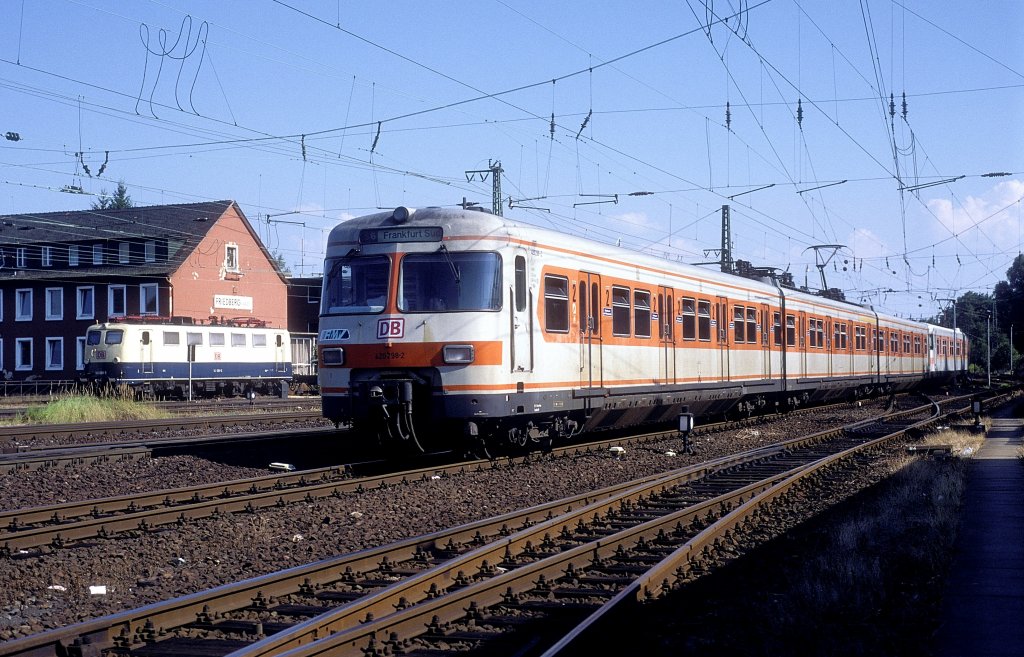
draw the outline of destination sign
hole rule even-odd
[[[364,229],[360,230],[359,237],[359,243],[366,244],[396,243],[407,242],[440,242],[443,237],[443,229],[439,226],[425,226],[423,227],[395,227]]]

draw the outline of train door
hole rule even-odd
[[[810,366],[808,362],[809,356],[807,346],[807,342],[809,325],[806,311],[799,311],[798,315],[793,320],[791,315],[787,315],[787,347],[792,348],[796,353],[796,358],[797,366],[795,369],[799,378],[807,378]],[[789,325],[791,321],[796,325],[793,328],[794,339],[790,340],[789,335],[790,328]],[[793,368],[787,368],[792,372]]]
[[[286,371],[289,360],[286,355],[287,350],[283,334],[278,333],[274,337],[275,371],[281,373]]]
[[[772,375],[770,341],[771,311],[768,304],[761,304],[760,309],[760,314],[759,333],[761,341],[762,359],[762,374],[764,379],[769,379]]]
[[[720,358],[719,379],[727,382],[730,378],[730,370],[729,335],[732,328],[728,313],[728,301],[726,297],[718,295],[716,305],[716,322]]]
[[[665,286],[659,286],[657,302],[658,324],[658,332],[661,350],[659,361],[659,380],[666,383],[676,383],[676,362],[675,342],[677,331],[675,327],[675,298],[673,289]]]
[[[532,336],[533,332],[532,294],[529,288],[528,279],[527,262],[524,254],[516,253],[514,260],[514,277],[513,286],[510,292],[510,311],[511,361],[510,366],[512,372],[532,372],[534,368]]]
[[[580,327],[580,347],[581,363],[580,367],[581,387],[590,388],[603,386],[602,362],[601,311],[601,284],[600,275],[588,272],[581,272],[578,287]]]
[[[826,366],[824,376],[831,377],[834,375],[833,364],[835,357],[835,353],[839,346],[837,337],[835,324],[832,319],[826,319],[825,326],[826,350]]]
[[[152,331],[148,330],[141,331],[140,350],[140,358],[142,374],[154,374],[153,351],[153,338]]]

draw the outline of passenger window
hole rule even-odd
[[[651,295],[649,291],[636,290],[634,293],[634,328],[636,337],[651,338],[651,314],[650,299]]]
[[[695,340],[697,328],[697,312],[694,298],[682,298],[682,336],[684,340]],[[708,339],[710,338],[710,325],[708,322]],[[706,302],[701,302],[704,310],[706,310]]]
[[[787,346],[794,347],[796,344],[796,321],[794,315],[786,315],[786,336]]]
[[[524,311],[527,305],[526,301],[527,293],[527,282],[525,256],[516,256],[514,261],[515,273],[515,306],[517,311]]]
[[[698,339],[701,341],[711,341],[711,323],[710,302],[702,300],[698,302]],[[684,316],[684,332],[685,330],[685,314]]]
[[[630,336],[630,292],[629,288],[614,286],[612,288],[612,323],[613,335],[618,336]]]
[[[782,335],[781,314],[778,312],[774,312],[772,317],[773,325],[773,330],[774,346],[782,346]]]
[[[545,275],[544,280],[545,314],[545,329],[550,332],[556,332],[567,333],[569,328],[569,311],[568,278],[561,276]]]
[[[734,306],[734,313],[733,325],[734,335],[734,343],[743,343],[745,340],[745,335],[744,308],[741,306]]]
[[[756,309],[752,307],[747,307],[746,312],[747,321],[746,340],[749,343],[757,343],[757,333],[756,329],[757,323],[757,313]]]

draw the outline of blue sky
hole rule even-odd
[[[337,222],[382,208],[457,204],[464,198],[490,206],[491,182],[465,174],[500,160],[505,216],[689,262],[701,262],[720,242],[720,208],[731,205],[734,257],[790,271],[798,282],[819,287],[813,244],[845,244],[826,269],[828,284],[884,310],[912,316],[932,316],[948,296],[991,289],[1021,249],[1024,175],[1024,2],[886,1],[550,2],[501,0],[354,3],[337,0],[184,1],[6,0],[0,35],[0,134],[17,133],[19,140],[0,139],[0,214],[84,209],[123,179],[136,205],[234,199],[296,274],[319,273],[326,234]]]

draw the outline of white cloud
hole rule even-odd
[[[927,206],[943,227],[939,230],[940,237],[948,237],[952,232],[965,239],[973,231],[979,231],[994,243],[1004,245],[1009,243],[1017,244],[1020,236],[1020,200],[1024,193],[1024,181],[1014,179],[999,183],[979,196],[969,195],[960,203],[954,204],[955,199],[932,199],[927,202]]]

